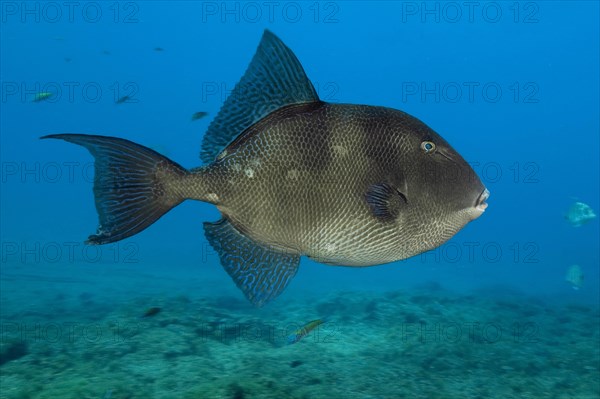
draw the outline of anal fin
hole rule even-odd
[[[280,295],[297,272],[300,258],[299,254],[291,254],[261,245],[244,235],[234,228],[228,220],[222,219],[216,223],[204,223],[205,235],[210,244],[217,253],[224,268],[244,294],[255,306],[260,307]]]

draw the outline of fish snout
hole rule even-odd
[[[485,211],[488,206],[487,202],[486,202],[490,195],[489,189],[485,188],[482,192],[477,199],[475,203],[475,208],[476,210],[481,212],[482,213]]]

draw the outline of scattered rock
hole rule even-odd
[[[4,364],[11,361],[16,360],[28,354],[28,347],[25,341],[14,341],[0,344],[0,365]]]
[[[231,391],[231,399],[245,399],[246,396],[243,388],[237,384],[233,383],[230,387]]]

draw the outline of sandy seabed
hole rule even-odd
[[[140,398],[532,398],[598,398],[600,394],[600,312],[597,307],[578,304],[553,305],[516,293],[488,293],[457,294],[432,284],[400,292],[339,292],[312,297],[282,297],[262,309],[254,309],[239,295],[214,297],[163,296],[159,297],[142,295],[122,302],[117,306],[105,304],[93,294],[57,295],[48,311],[3,312],[0,360],[0,398],[101,398],[105,399]],[[304,324],[320,317],[327,321],[297,343],[289,345],[286,338]],[[144,312],[153,305],[162,309],[155,316],[143,317]]]

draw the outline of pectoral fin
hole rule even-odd
[[[280,295],[297,272],[300,257],[296,254],[291,254],[263,246],[255,242],[234,228],[228,220],[222,219],[216,223],[204,223],[205,234],[210,244],[217,253],[224,268],[244,294],[255,306],[260,307]]]
[[[385,222],[392,221],[396,219],[400,213],[401,209],[406,205],[407,200],[405,195],[395,187],[387,183],[381,183],[370,186],[365,196],[368,204],[373,215],[378,219]]]

